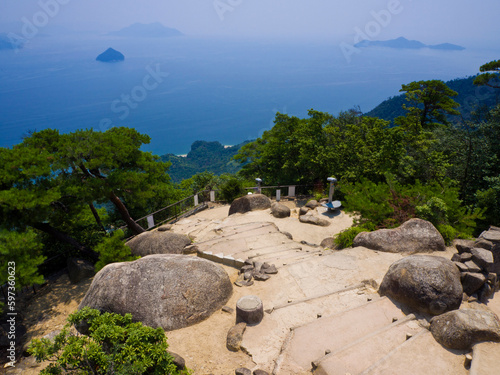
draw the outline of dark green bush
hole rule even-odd
[[[444,240],[446,245],[449,246],[451,245],[453,240],[459,235],[458,231],[450,225],[439,225],[436,227],[442,236]]]
[[[97,310],[86,307],[68,316],[68,322],[60,333],[52,341],[48,339],[36,339],[31,342],[28,351],[39,361],[53,361],[48,367],[39,373],[43,375],[52,374],[132,374],[136,375],[145,374],[165,375],[188,374],[187,370],[180,373],[176,368],[172,358],[167,352],[168,344],[163,329],[144,326],[139,322],[133,322],[131,314],[122,315],[111,313],[101,313]],[[71,332],[71,325],[81,325],[82,323],[89,326],[88,334],[76,335]]]
[[[109,237],[103,240],[95,249],[95,250],[100,256],[98,261],[95,266],[95,271],[98,272],[108,264],[118,262],[132,261],[140,258],[140,257],[132,255],[131,250],[128,246],[126,246],[123,240],[124,234],[123,230],[117,230]]]
[[[359,233],[369,231],[365,228],[361,227],[351,227],[339,233],[335,236],[334,241],[338,248],[341,249],[352,247],[354,239]]]
[[[236,199],[244,195],[245,193],[243,186],[243,182],[237,177],[228,175],[226,176],[221,176],[222,181],[220,185],[220,189],[222,197],[226,202],[231,203]]]

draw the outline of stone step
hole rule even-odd
[[[322,357],[326,351],[335,352],[355,341],[381,328],[391,324],[394,319],[403,319],[404,315],[399,308],[392,303],[388,298],[384,297],[378,299],[328,317],[324,317],[299,327],[293,328],[293,336],[288,346],[283,352],[283,366],[278,374],[295,374],[311,370],[312,362]]]
[[[384,357],[362,372],[358,375],[427,375],[431,374],[448,375],[466,375],[470,372],[464,367],[466,351],[449,350],[444,348],[436,342],[429,330],[424,330],[405,342],[390,352]]]
[[[313,257],[318,257],[323,251],[304,251],[290,250],[280,254],[271,254],[264,256],[258,256],[251,259],[256,260],[273,264],[278,268],[288,265],[292,265],[298,263],[311,259]]]
[[[500,343],[488,342],[485,342],[474,345],[473,350],[473,355],[472,362],[469,374],[472,375],[489,375],[496,374],[500,373]]]
[[[388,353],[403,343],[423,330],[415,320],[415,315],[410,315],[369,334],[356,341],[351,342],[346,346],[337,351],[324,356],[313,363],[315,369],[314,375],[344,375],[347,373],[354,375],[360,373],[382,358]]]

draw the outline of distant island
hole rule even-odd
[[[169,37],[180,36],[185,35],[178,30],[174,28],[165,27],[165,26],[158,22],[149,24],[136,23],[117,31],[107,34],[113,36],[125,37],[148,38],[156,38]]]
[[[108,48],[105,52],[101,53],[96,59],[97,61],[106,62],[116,62],[123,61],[125,58],[123,54],[118,51],[117,51],[112,48]]]
[[[413,40],[409,40],[403,37],[398,37],[400,38],[384,41],[374,41],[364,40],[354,45],[354,47],[358,48],[373,47],[384,47],[398,49],[421,49],[426,48],[440,50],[457,51],[466,49],[464,47],[457,45],[446,43],[435,45],[427,45],[419,41]]]
[[[23,47],[23,41],[19,39],[18,40],[14,40],[9,37],[8,34],[4,33],[0,33],[0,50],[13,50],[18,49]]]

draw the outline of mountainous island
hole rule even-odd
[[[96,59],[97,61],[106,62],[115,62],[124,61],[125,57],[124,56],[121,52],[117,51],[112,48],[108,48],[105,52],[101,53]]]
[[[177,29],[167,27],[158,22],[149,24],[135,23],[131,25],[120,30],[109,33],[108,35],[115,36],[124,37],[147,38],[155,38],[172,37],[185,35]]]
[[[403,37],[398,37],[400,38],[383,41],[374,41],[364,40],[354,45],[356,48],[377,47],[382,47],[398,49],[421,49],[426,48],[438,50],[457,51],[464,50],[465,48],[461,46],[448,43],[439,44],[435,45],[427,45],[419,41],[413,40],[409,40]]]

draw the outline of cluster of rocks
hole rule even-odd
[[[307,202],[304,206],[300,208],[299,213],[299,221],[303,223],[316,225],[325,227],[330,225],[331,223],[330,221],[324,218],[320,217],[317,213],[317,207],[319,207],[322,201],[327,202],[329,200],[325,199],[319,202],[316,200],[311,200]]]
[[[244,264],[239,271],[239,275],[237,279],[234,283],[235,285],[240,287],[253,285],[254,281],[267,281],[273,275],[278,273],[277,267],[273,264],[269,264],[265,262],[254,261],[247,259]]]
[[[475,299],[488,298],[498,287],[498,272],[500,268],[500,228],[492,227],[475,241],[458,241],[456,245],[458,252],[451,260],[431,255],[411,255],[397,261],[391,265],[380,286],[379,293],[389,297],[411,311],[433,316],[430,320],[429,328],[437,342],[449,349],[462,350],[470,349],[477,343],[487,341],[500,342],[500,318],[486,307],[473,301],[472,308],[461,308],[463,299],[476,295]],[[392,231],[393,238],[397,239],[402,235]],[[411,219],[420,227],[428,226]],[[431,233],[427,228],[424,232]]]
[[[486,300],[494,294],[499,288],[499,282],[498,277],[500,273],[500,228],[492,227],[487,231],[482,233],[478,239],[474,241],[463,240],[457,241],[455,245],[457,249],[458,253],[453,255],[452,260],[461,272],[461,278],[464,292],[472,299],[476,298],[482,301]]]

